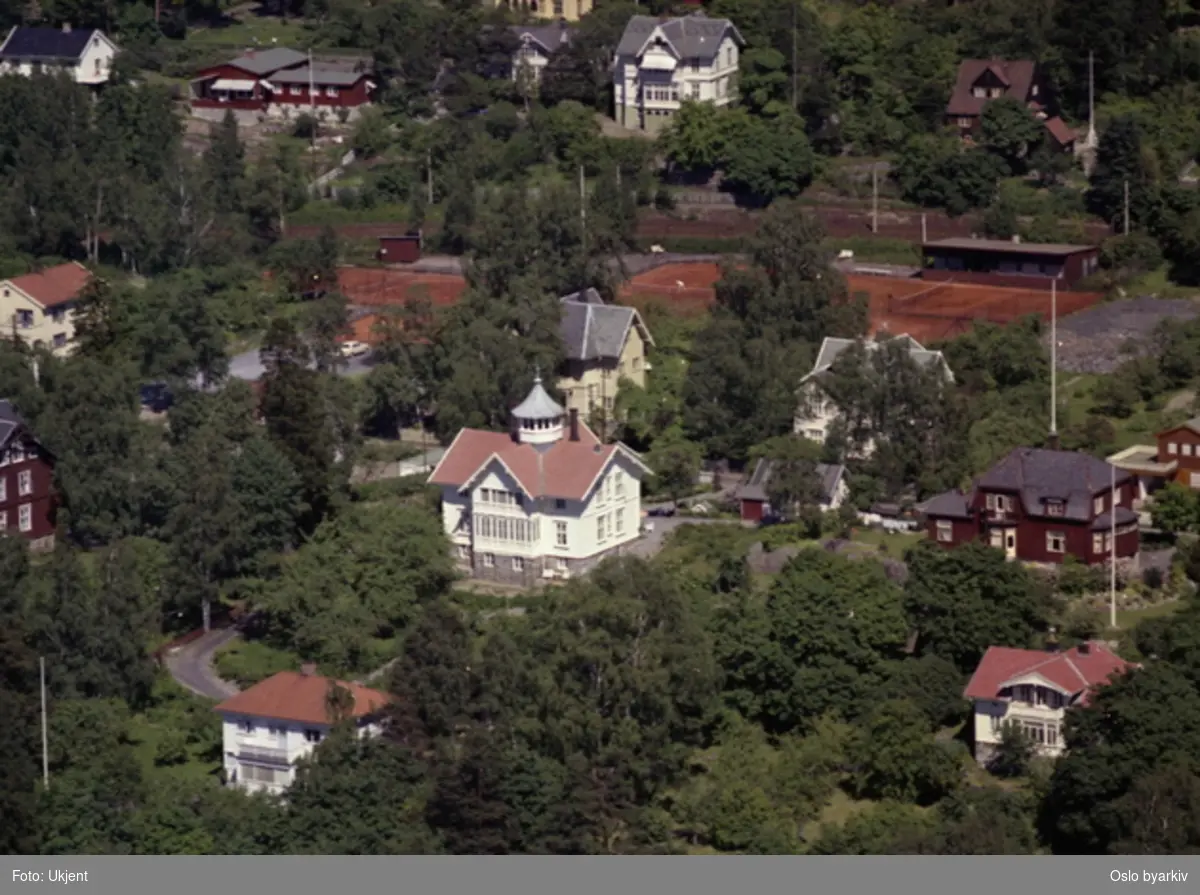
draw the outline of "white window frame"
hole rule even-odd
[[[18,473],[18,496],[28,496],[33,493],[32,470],[23,470]]]
[[[608,538],[607,514],[602,514],[597,517],[597,542],[602,544],[606,542]]]
[[[1189,472],[1189,483],[1192,488],[1196,489],[1200,489],[1200,472]]]
[[[1169,442],[1167,445],[1167,450],[1169,455],[1178,455],[1178,444],[1174,442]]]
[[[1103,533],[1094,533],[1092,539],[1092,550],[1094,554],[1099,554],[1104,552],[1105,548],[1105,538]]]
[[[1093,505],[1094,513],[1098,515],[1103,512],[1105,507],[1103,494],[1094,498]]]
[[[624,508],[617,508],[614,515],[615,517],[614,521],[615,533],[618,536],[624,533]]]
[[[1064,554],[1066,541],[1065,532],[1046,532],[1046,549],[1048,553]],[[1058,547],[1054,546],[1057,541]]]
[[[563,548],[567,548],[569,544],[568,524],[564,521],[556,521],[555,525],[556,533],[556,547]]]
[[[491,553],[484,553],[482,559],[484,568],[493,568],[495,565],[495,556]]]
[[[5,531],[8,527],[8,515],[7,511],[0,510],[0,531]]]
[[[325,91],[327,98],[337,98],[339,95],[339,88],[335,86],[328,86]]]
[[[523,557],[512,557],[511,559],[512,571],[518,573],[523,572],[525,567]]]
[[[469,558],[469,550],[467,546],[463,545],[457,545],[457,554],[458,558],[464,560]]]
[[[293,96],[297,96],[301,95],[301,88],[297,85],[291,85],[289,88],[289,95]]]
[[[936,529],[937,541],[943,543],[949,543],[953,541],[953,522],[945,520],[938,520],[936,523]]]

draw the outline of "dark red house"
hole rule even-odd
[[[971,492],[951,491],[934,497],[921,507],[928,537],[948,548],[981,538],[1013,559],[1044,563],[1061,563],[1068,554],[1087,564],[1106,562],[1110,556],[1113,502],[1111,486],[1113,467],[1103,460],[1082,453],[1018,447],[976,481]],[[1139,523],[1131,505],[1136,495],[1136,482],[1130,473],[1116,469],[1116,556],[1120,559],[1135,557],[1139,551]]]
[[[371,102],[376,86],[367,60],[358,57],[316,58],[289,48],[274,48],[265,50],[252,50],[228,62],[201,70],[191,84],[191,104],[194,110],[214,110],[221,115],[225,109],[263,114],[268,117],[293,117],[311,111],[319,117],[339,112],[349,119]]]
[[[971,59],[960,62],[954,89],[945,111],[946,123],[956,128],[964,142],[973,142],[979,132],[983,110],[988,102],[1001,97],[1015,99],[1025,105],[1035,117],[1042,121],[1053,144],[1063,151],[1072,150],[1078,136],[1061,118],[1049,114],[1052,103],[1048,95],[1040,67],[1032,60]]]
[[[925,280],[1050,290],[1052,281],[1056,281],[1058,290],[1071,291],[1085,278],[1097,270],[1099,265],[1099,249],[1094,246],[963,238],[949,238],[925,243],[922,247],[923,261],[921,276]]]
[[[423,243],[422,233],[418,232],[414,232],[403,235],[380,236],[377,254],[377,259],[384,263],[414,263],[421,258]]]
[[[55,527],[54,460],[32,433],[8,400],[0,400],[0,533],[23,536],[36,549],[48,549],[53,546]]]

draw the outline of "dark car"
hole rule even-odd
[[[651,517],[673,517],[676,513],[675,507],[671,506],[665,506],[663,507],[657,507],[649,509],[647,515]]]
[[[169,409],[175,400],[166,382],[144,384],[139,388],[139,398],[142,406],[153,413],[162,413]]]

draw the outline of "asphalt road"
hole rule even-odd
[[[242,353],[230,358],[229,375],[234,378],[247,381],[257,381],[265,372],[265,368],[261,362],[259,352],[255,350]],[[339,368],[339,374],[347,376],[363,375],[372,369],[370,354],[346,360],[345,365]]]
[[[219,678],[212,665],[213,655],[220,647],[239,636],[236,627],[210,631],[166,656],[165,663],[172,677],[180,684],[194,693],[212,699],[223,700],[240,692],[236,686]]]

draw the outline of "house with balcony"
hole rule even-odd
[[[70,262],[0,281],[0,338],[18,338],[30,347],[47,349],[57,356],[66,356],[74,351],[74,307],[80,295],[92,280],[92,272],[77,262]]]
[[[354,683],[335,680],[317,674],[315,666],[305,665],[300,672],[286,671],[278,673],[218,704],[214,710],[221,716],[223,731],[223,768],[227,785],[252,792],[281,793],[294,782],[297,762],[309,756],[338,722],[352,724],[360,736],[377,735],[382,731],[383,718],[391,699],[389,694]]]
[[[1155,445],[1135,445],[1109,456],[1108,462],[1134,477],[1136,490],[1135,507],[1139,505],[1156,490],[1168,484],[1174,483],[1194,489],[1200,489],[1200,416],[1157,433]]]
[[[501,7],[536,18],[561,20],[575,22],[593,10],[595,0],[485,0],[491,7]]]
[[[37,72],[65,72],[77,83],[94,86],[107,83],[110,79],[114,58],[120,49],[99,29],[74,29],[67,23],[60,28],[46,27],[13,26],[0,47],[0,74],[16,74],[28,77]]]
[[[641,534],[641,480],[651,472],[639,456],[621,443],[604,444],[581,420],[577,410],[568,411],[548,394],[538,376],[527,398],[512,411],[512,428],[508,433],[471,429],[460,430],[427,481],[441,488],[441,515],[459,567],[472,577],[526,586],[548,579],[564,579],[582,574],[604,558],[624,552]]]
[[[508,28],[517,37],[518,45],[512,59],[511,76],[513,80],[533,88],[541,82],[543,73],[553,55],[569,44],[576,30],[563,20],[555,24],[545,25],[513,25]]]
[[[1086,564],[1107,563],[1114,555],[1118,562],[1136,562],[1139,553],[1140,525],[1132,504],[1137,492],[1133,475],[1091,455],[1063,450],[1017,448],[977,479],[970,491],[947,491],[920,505],[928,538],[948,549],[980,538],[1012,559],[1037,563],[1061,563],[1069,555]]]
[[[964,696],[973,703],[974,756],[981,765],[990,763],[1001,740],[1005,724],[1016,724],[1030,740],[1038,754],[1053,758],[1064,753],[1063,722],[1068,710],[1087,703],[1095,690],[1132,667],[1101,642],[1089,641],[1060,653],[992,646],[985,653],[964,691]]]
[[[834,422],[842,416],[842,411],[821,383],[841,355],[857,342],[852,339],[828,337],[823,340],[812,370],[800,380],[798,406],[793,422],[793,433],[818,443],[824,443]],[[936,369],[947,383],[953,383],[954,378],[942,352],[926,349],[908,334],[901,334],[889,339],[862,340],[863,347],[869,356],[889,341],[895,341],[902,345],[914,363],[923,368]],[[857,452],[864,457],[873,453],[874,445],[869,441]]]
[[[667,19],[639,15],[631,18],[616,49],[613,71],[615,119],[625,128],[655,133],[667,126],[685,101],[703,102],[721,106],[728,106],[736,100],[739,54],[745,42],[731,20],[710,18],[698,11],[685,16]]]
[[[575,411],[593,427],[606,427],[614,418],[615,401],[622,379],[642,388],[646,385],[647,350],[654,342],[638,311],[630,307],[605,303],[596,289],[589,289],[562,297],[560,330],[564,347],[564,364],[557,383],[558,390],[564,396],[568,411]]]
[[[55,459],[35,435],[9,400],[0,400],[0,535],[20,536],[28,541],[32,550],[48,550],[54,546],[56,497],[54,482]]]

